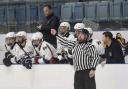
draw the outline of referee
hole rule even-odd
[[[67,46],[68,46],[69,49],[72,49],[73,61],[74,68],[75,70],[74,85],[74,89],[96,89],[95,78],[95,71],[96,67],[99,62],[99,57],[98,52],[97,52],[95,47],[89,42],[87,42],[88,37],[89,35],[89,31],[88,33],[87,29],[80,29],[78,33],[78,38],[77,36],[78,41],[76,42],[66,40],[66,39],[59,35],[57,35],[57,39],[61,42],[62,45]],[[53,36],[54,34],[55,36],[56,32],[54,29],[52,32]]]

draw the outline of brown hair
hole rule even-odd
[[[108,32],[104,32],[103,35],[106,37],[110,37],[108,38],[113,39],[113,34],[111,32],[107,31]]]
[[[49,7],[47,8],[52,9],[52,6],[50,4],[46,4],[42,7]]]

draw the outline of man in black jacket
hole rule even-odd
[[[110,32],[104,32],[103,35],[103,41],[106,46],[105,51],[105,55],[107,60],[106,61],[107,64],[121,64],[125,63],[123,54],[122,49],[118,42],[114,39],[112,33]]]
[[[43,21],[40,27],[39,26],[39,31],[42,32],[42,33],[44,37],[43,39],[51,44],[56,48],[57,44],[57,40],[56,37],[51,34],[51,30],[53,29],[57,31],[57,30],[59,26],[59,18],[58,17],[54,15],[53,10],[51,6],[52,5],[45,4],[43,10],[45,17],[43,20]]]

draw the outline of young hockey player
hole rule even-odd
[[[39,63],[48,64],[54,64],[58,63],[57,54],[56,53],[56,49],[49,43],[43,40],[43,35],[39,32],[35,33],[34,33],[31,39],[32,40],[32,44],[35,50],[36,54],[35,60],[36,64],[41,64]]]
[[[70,49],[69,49],[66,47],[61,45],[59,41],[57,39],[57,47],[58,59],[61,61],[59,62],[63,64],[64,63],[68,63],[68,59],[69,61],[72,57],[72,55],[70,54],[72,54]],[[69,32],[71,29],[70,24],[67,22],[63,22],[60,24],[59,31],[60,35],[67,39],[67,40],[72,41],[76,41],[76,39],[73,34],[70,34]]]
[[[93,43],[91,44],[95,46],[97,51],[98,51],[98,55],[99,53],[100,57],[104,57],[105,50],[101,42],[102,41],[97,40],[92,38],[93,34],[93,32],[92,28],[84,28],[88,30],[89,34],[89,35],[88,41],[91,43]]]
[[[3,60],[3,64],[6,66],[10,66],[14,63],[16,63],[15,59],[16,61],[15,53],[16,55],[15,48],[16,40],[16,36],[14,32],[10,32],[6,34],[5,41],[5,50],[6,48],[5,57]]]
[[[16,40],[17,44],[16,49],[16,54],[17,62],[18,64],[22,64],[24,66],[28,69],[31,69],[32,65],[32,61],[34,54],[34,50],[32,45],[30,41],[27,40],[27,33],[23,31],[21,31],[17,33],[16,36]]]

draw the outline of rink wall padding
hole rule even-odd
[[[3,65],[0,65],[0,89],[74,89],[73,87],[74,75],[74,71],[73,66],[69,65],[33,65],[33,68],[30,70],[25,69],[23,66],[19,65],[14,65],[8,68]],[[123,65],[124,64],[120,65],[116,64],[118,65],[105,65],[103,68],[100,64],[97,68],[96,73],[96,81],[97,89],[128,89],[128,66],[127,64]]]

